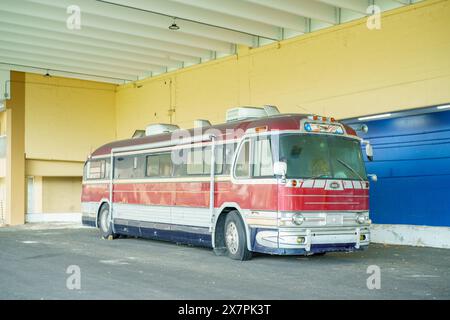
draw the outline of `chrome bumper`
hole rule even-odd
[[[331,228],[282,228],[271,230],[265,230],[259,231],[256,235],[256,242],[260,245],[268,248],[289,249],[302,249],[306,251],[311,251],[311,247],[316,245],[320,246],[327,245],[352,244],[355,249],[359,249],[363,246],[369,245],[370,239],[370,232],[368,224],[367,226]]]

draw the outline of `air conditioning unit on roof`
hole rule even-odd
[[[169,133],[179,129],[179,126],[170,124],[151,124],[146,127],[145,134],[147,136],[160,134],[165,133]]]
[[[239,107],[227,110],[226,115],[226,122],[236,121],[240,121],[250,119],[265,117],[278,114],[280,113],[276,107],[274,106],[254,107],[247,106],[243,107]]]

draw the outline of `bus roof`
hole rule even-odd
[[[280,115],[236,121],[200,128],[187,129],[191,136],[198,135],[196,136],[202,135],[205,131],[213,129],[220,131],[224,140],[232,138],[225,135],[240,130],[245,131],[250,128],[267,127],[267,131],[278,130],[300,130],[300,121],[311,115],[307,114],[280,114]],[[100,156],[110,154],[112,149],[118,148],[135,146],[160,142],[167,141],[171,139],[173,132],[169,133],[166,133],[142,137],[140,138],[133,138],[111,142],[100,147],[93,152],[90,156]],[[351,127],[344,125],[347,134],[356,136],[356,132]]]

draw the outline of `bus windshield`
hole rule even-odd
[[[325,178],[345,179],[354,180],[367,180],[365,168],[359,141],[353,139],[340,136],[304,134],[285,134],[280,136],[279,160],[287,163],[287,172],[286,176],[289,178]]]

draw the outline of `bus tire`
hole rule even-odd
[[[225,222],[225,231],[224,229],[225,242],[228,256],[233,259],[243,261],[251,259],[253,253],[247,249],[247,239],[244,224],[237,211],[232,211],[228,213]]]
[[[111,240],[116,238],[116,234],[113,232],[111,223],[109,217],[110,212],[109,211],[109,205],[105,203],[101,206],[98,219],[98,224],[101,235],[103,239]]]

